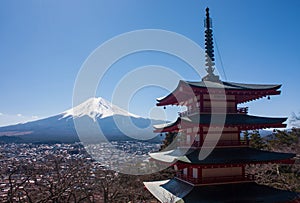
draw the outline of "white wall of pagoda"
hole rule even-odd
[[[174,168],[177,173],[177,177],[183,180],[185,180],[194,184],[207,184],[217,182],[222,182],[249,181],[248,177],[245,173],[245,165],[229,165],[227,164],[211,166],[205,166],[189,164],[177,164],[173,166],[175,167]]]
[[[179,141],[182,146],[192,146],[193,143],[198,145],[196,146],[201,146],[208,135],[211,139],[211,137],[220,137],[218,145],[221,146],[234,146],[243,145],[246,143],[241,142],[240,134],[241,132],[239,128],[237,127],[226,127],[222,128],[218,127],[200,127],[197,125],[193,126],[195,127],[190,127],[185,129],[181,129],[179,132]]]
[[[237,103],[235,95],[212,94],[205,94],[203,95],[199,95],[195,97],[190,98],[187,100],[180,102],[180,105],[186,106],[187,108],[188,113],[207,112],[211,112],[212,108],[214,112],[220,112],[227,113],[225,112],[231,113],[235,113],[237,110]]]

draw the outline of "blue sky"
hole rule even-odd
[[[31,1],[1,0],[0,5],[0,83],[0,126],[54,115],[72,107],[72,101],[73,87],[78,73],[83,63],[93,50],[109,39],[126,32],[141,29],[164,29],[184,35],[203,47],[204,41],[204,33],[203,22],[206,6],[210,7],[213,20],[214,37],[217,43],[227,77],[225,78],[220,62],[220,56],[216,53],[217,67],[223,80],[250,83],[275,83],[283,84],[281,96],[271,96],[271,100],[263,99],[245,104],[250,107],[250,114],[274,116],[290,116],[292,112],[298,113],[300,109],[299,105],[300,41],[300,11],[300,1],[296,0],[283,1],[263,0],[249,0],[203,1],[155,0],[81,1],[71,0],[61,1],[55,0]],[[121,77],[137,67],[154,64],[169,67],[188,80],[201,80],[193,72],[189,66],[175,57],[160,53],[148,52],[133,55],[125,58],[116,63],[105,76],[96,95],[111,101],[111,93]],[[148,116],[150,110],[155,104],[155,98],[162,96],[168,92],[149,86],[136,93],[129,108],[131,112],[144,116]],[[175,114],[170,114],[168,119],[172,120]]]

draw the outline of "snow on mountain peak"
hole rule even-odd
[[[95,122],[97,118],[103,118],[111,116],[116,115],[130,116],[138,118],[139,116],[132,114],[121,108],[115,105],[100,97],[97,98],[91,98],[82,103],[75,107],[64,112],[63,113],[63,118],[65,118],[71,116],[74,118],[76,118],[84,116],[88,116],[94,120]]]

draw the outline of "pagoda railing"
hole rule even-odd
[[[249,140],[219,140],[217,144],[217,146],[248,146],[249,144]],[[193,143],[189,143],[182,141],[180,143],[179,141],[179,146],[184,147],[202,147],[203,143],[200,142],[202,141],[194,141]],[[208,146],[211,144],[212,145],[215,143],[207,141],[205,142],[209,145]]]
[[[200,112],[200,109],[196,108],[198,109],[193,109],[181,112],[178,112],[178,115],[181,117],[183,117],[196,114]]]
[[[201,113],[213,113],[211,112],[218,113],[230,113],[247,114],[248,112],[248,107],[237,107],[239,108],[232,107],[228,107],[225,109],[222,107],[206,107],[201,110],[200,108],[196,108],[192,109],[182,112],[180,112],[178,113],[180,117],[189,116]]]
[[[182,174],[177,172],[176,177],[194,184],[205,184],[216,183],[235,182],[253,181],[255,180],[255,176],[251,174],[242,175],[236,176],[224,176],[214,177],[210,177],[194,178],[187,175]]]
[[[248,107],[238,107],[237,109],[237,113],[246,114],[248,114]]]

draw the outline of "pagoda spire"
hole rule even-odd
[[[220,76],[215,75],[214,72],[215,68],[214,67],[215,63],[213,62],[215,61],[214,54],[213,38],[212,29],[212,21],[209,15],[209,8],[206,8],[205,30],[205,54],[206,60],[205,58],[206,63],[205,64],[207,73],[209,73],[201,80],[206,81],[220,82],[219,77]]]

